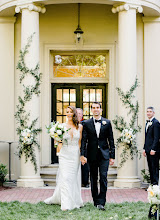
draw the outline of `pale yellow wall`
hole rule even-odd
[[[77,27],[77,4],[66,4],[64,5],[54,5],[46,6],[47,10],[45,14],[40,14],[40,61],[41,69],[43,69],[43,80],[46,73],[44,66],[45,59],[44,54],[44,45],[48,44],[59,45],[75,45],[75,37],[74,32]],[[118,74],[117,63],[117,54],[118,24],[118,14],[113,14],[111,11],[112,6],[103,5],[87,4],[83,4],[81,8],[81,22],[80,20],[81,27],[84,32],[83,37],[84,41],[84,45],[100,45],[113,44],[115,48],[114,58],[112,64],[113,66],[114,64],[115,78],[114,84],[116,88],[116,84],[117,80],[116,75]],[[141,103],[140,108],[141,113],[140,118],[140,123],[143,124],[144,122],[143,101],[143,28],[142,15],[138,15],[137,20],[137,63],[138,69],[137,73],[141,82],[141,86],[138,91],[138,97]],[[17,64],[19,52],[21,41],[21,15],[17,14],[17,20],[15,26],[15,65]],[[41,164],[49,163],[50,157],[50,152],[46,149],[45,142],[41,140],[43,143],[41,157]],[[17,104],[17,98],[19,91],[20,93],[18,82],[18,73],[15,68],[15,82],[16,86],[15,95],[15,101]],[[46,114],[43,104],[43,100],[44,98],[42,93],[41,106],[41,122]],[[143,137],[143,130],[139,138],[139,149],[142,149]],[[141,161],[143,162],[139,162],[138,173],[139,175],[142,165],[143,167],[144,160]],[[43,132],[46,132],[45,127],[42,126]],[[50,98],[48,101],[49,109],[50,107]],[[42,79],[42,87],[44,82]],[[115,104],[117,98],[115,96]],[[43,120],[43,126],[45,123]],[[50,85],[48,83],[48,88]],[[117,109],[114,110],[117,112]]]
[[[45,14],[40,14],[40,42],[47,42],[67,44],[71,44],[74,42],[75,36],[74,32],[77,27],[77,4],[66,4],[62,5],[51,5],[46,7],[47,10]],[[117,17],[117,13],[116,15],[111,12],[111,6],[104,5],[88,4],[82,4],[81,7],[80,26],[84,32],[83,36],[85,44],[95,44],[114,43],[117,39],[117,30],[118,30],[117,26],[118,22]]]

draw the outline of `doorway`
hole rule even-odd
[[[103,117],[107,117],[107,110],[108,88],[108,84],[98,84],[94,83],[80,84],[72,84],[66,83],[68,84],[51,84],[51,89],[52,93],[51,98],[51,121],[58,121],[62,123],[66,122],[66,110],[67,106],[71,105],[76,107],[77,108],[82,108],[83,110],[83,116],[84,120],[86,120],[92,117],[91,108],[91,104],[95,101],[97,101],[101,103],[103,111],[102,110],[102,115]],[[56,163],[58,162],[58,158],[56,155],[56,150],[54,147],[54,142],[52,138],[51,145],[51,160],[52,164]]]

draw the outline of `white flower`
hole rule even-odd
[[[102,121],[102,124],[105,125],[106,125],[106,121]]]
[[[152,122],[148,122],[148,126],[151,126],[152,124]]]
[[[128,144],[132,144],[132,142],[135,138],[136,137],[133,133],[133,129],[131,128],[127,129],[129,128],[126,128],[122,130],[121,135],[121,141],[124,143]]]
[[[60,55],[56,55],[55,58],[55,62],[56,64],[60,64],[62,61],[62,57]]]
[[[63,129],[64,129],[64,127],[61,123],[60,125],[59,123],[58,128]]]
[[[57,130],[57,134],[60,135],[62,134],[62,131],[61,130]]]
[[[33,143],[33,134],[31,130],[27,128],[28,129],[24,129],[21,133],[22,139],[21,139],[23,144],[24,144],[28,145]]]
[[[50,132],[50,136],[53,137],[54,136],[54,132]]]
[[[50,133],[54,133],[55,131],[55,127],[53,127],[50,129]]]
[[[158,185],[152,185],[154,186],[149,186],[148,191],[147,189],[148,193],[148,197],[149,203],[153,205],[156,204],[160,204],[160,189]]]

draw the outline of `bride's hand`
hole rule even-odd
[[[56,150],[57,153],[59,153],[62,147],[62,142],[60,142],[57,147]]]
[[[80,160],[83,166],[86,162],[87,164],[87,158],[83,156],[82,157],[81,155]]]

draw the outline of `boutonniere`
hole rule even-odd
[[[152,124],[152,122],[148,122],[148,126],[151,126]]]
[[[105,125],[106,125],[106,121],[102,121],[102,124]]]

